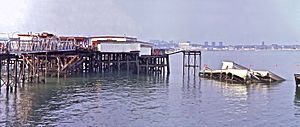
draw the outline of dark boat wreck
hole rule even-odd
[[[298,87],[299,87],[300,81],[300,74],[294,74],[296,85]]]
[[[240,65],[230,61],[223,61],[222,64],[222,68],[219,70],[213,70],[207,67],[199,73],[200,77],[218,80],[221,81],[229,82],[234,83],[244,83],[248,84],[253,83],[268,83],[281,82],[285,80],[285,79],[269,71],[267,71],[253,70]],[[300,76],[299,78],[299,84],[300,82]]]

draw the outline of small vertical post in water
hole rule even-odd
[[[196,63],[196,59],[197,55],[196,57],[197,53],[195,50],[194,55],[194,77],[196,74],[196,67],[197,69]]]
[[[120,72],[120,54],[117,54],[117,60],[118,72]]]
[[[37,76],[36,79],[36,83],[39,83],[40,81],[39,77],[40,75],[40,68],[41,70],[40,65],[41,67],[40,63],[41,65],[40,59],[37,55],[37,62],[36,75]]]
[[[30,66],[29,62],[30,64],[30,61],[26,61],[28,62],[27,66],[28,70],[28,76],[27,74],[28,79],[27,77],[29,83],[30,81],[32,84],[32,71],[33,65],[31,64]],[[31,56],[31,58],[32,58],[32,57]],[[29,59],[29,58],[28,57],[28,59]]]
[[[200,50],[199,55],[199,69],[201,72],[201,67],[202,65],[201,66],[202,62],[201,64],[202,59],[201,56],[202,54]]]
[[[166,66],[166,63],[165,62],[168,56],[167,57],[163,57],[162,59],[163,69],[162,67],[163,71],[162,69],[163,77],[165,74],[165,68],[168,67],[169,65]]]
[[[34,77],[35,79],[36,69],[36,64],[35,59],[35,55],[32,55],[32,59],[33,63],[32,62],[33,67],[32,70],[31,83],[33,80]]]
[[[15,63],[15,92],[17,87],[18,81],[17,72],[18,72],[17,68],[18,64],[18,58],[16,58],[15,61],[14,65]]]
[[[0,57],[0,92],[1,94],[2,81],[2,76],[1,78],[2,72],[2,59]]]
[[[139,54],[137,54],[138,55],[135,55],[136,64],[137,72],[138,76],[139,74],[139,66],[140,68],[139,64],[139,60],[138,57],[139,59]]]
[[[169,76],[170,72],[170,66],[169,55],[166,55],[167,69],[167,73]]]
[[[22,68],[22,79],[23,81],[22,82],[24,86],[25,82],[25,56],[23,54],[22,58],[23,56],[22,66],[23,70]]]
[[[185,66],[185,58],[186,54],[184,50],[183,52],[183,66],[182,64],[183,68],[183,72],[184,74]]]
[[[103,72],[103,63],[102,62],[103,58],[104,58],[102,53],[100,53],[100,55],[99,62],[100,60],[99,65],[100,63],[99,67],[100,65],[100,71],[102,75]]]
[[[129,54],[126,54],[126,58],[127,70],[127,74],[129,71]]]
[[[146,74],[149,74],[149,57],[145,57],[146,61]]]
[[[46,51],[46,57],[45,64],[44,68],[45,66],[44,79],[44,83],[46,83],[47,79],[48,65],[48,53]]]
[[[11,54],[7,53],[7,65],[6,69],[7,73],[7,82],[6,87],[7,93],[9,92],[9,88],[10,84],[9,86],[10,82],[9,83],[10,75],[9,67],[10,61],[10,55]]]
[[[190,51],[188,51],[188,71],[190,67]]]
[[[191,62],[191,53],[192,52],[188,51],[188,72],[187,71],[188,75],[188,79],[190,74],[189,73],[190,73],[190,69],[191,65],[190,66]],[[188,80],[189,82],[189,79]]]
[[[57,78],[61,77],[60,76],[60,59],[61,58],[57,57]]]

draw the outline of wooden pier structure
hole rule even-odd
[[[6,86],[7,91],[12,90],[20,85],[24,85],[26,83],[43,83],[47,82],[47,77],[66,77],[73,74],[92,73],[101,73],[125,71],[138,74],[143,73],[147,74],[151,73],[164,74],[170,74],[170,60],[169,56],[178,52],[168,54],[163,52],[157,54],[143,55],[138,51],[124,52],[105,52],[94,50],[95,48],[90,46],[90,42],[87,38],[71,37],[60,37],[50,34],[34,35],[30,40],[22,40],[19,38],[11,38],[8,40],[0,40],[0,80],[1,78],[0,86]],[[201,67],[201,51],[179,51],[185,54],[183,58],[187,57],[189,62],[184,63],[184,67]],[[190,63],[191,58],[195,59],[198,54],[200,62],[197,66],[196,62]],[[28,35],[19,35],[23,37]]]

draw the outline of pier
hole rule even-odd
[[[101,73],[118,72],[125,71],[129,73],[140,74],[157,74],[166,75],[170,74],[170,55],[179,53],[183,53],[183,68],[201,68],[201,51],[196,51],[182,50],[170,53],[168,53],[164,50],[152,48],[151,44],[139,41],[135,38],[112,36],[82,37],[60,37],[49,33],[35,34],[27,33],[29,34],[18,34],[19,38],[10,38],[6,40],[0,40],[0,87],[6,87],[7,91],[12,91],[20,85],[24,85],[26,83],[43,83],[47,82],[47,77],[67,77],[76,74]]]

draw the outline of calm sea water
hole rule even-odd
[[[248,67],[256,69],[270,70],[279,75],[287,79],[287,81],[277,84],[254,84],[250,85],[236,84],[227,84],[211,80],[201,79],[197,76],[194,76],[193,71],[183,73],[181,55],[175,55],[171,57],[171,73],[169,77],[165,76],[152,76],[116,74],[98,75],[91,76],[55,79],[49,79],[47,84],[28,84],[24,87],[20,87],[16,93],[6,93],[3,87],[0,96],[0,126],[70,126],[129,127],[139,127],[143,126],[152,127],[163,127],[224,126],[258,126],[270,127],[279,126],[300,126],[300,94],[296,89],[293,77],[294,73],[300,72],[300,52],[290,51],[235,51],[225,52],[204,52],[202,63],[216,69],[220,68],[222,60],[230,60]]]

